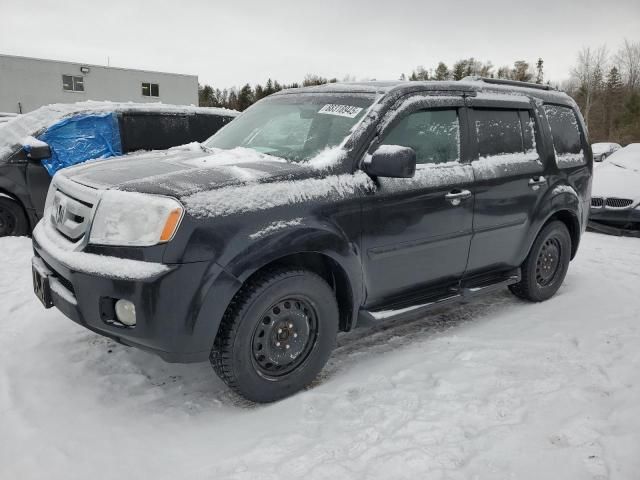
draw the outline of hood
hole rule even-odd
[[[112,189],[173,196],[179,198],[203,191],[211,190],[225,186],[285,177],[293,179],[317,176],[319,172],[311,168],[293,163],[246,148],[236,148],[232,150],[204,150],[199,144],[195,143],[160,151],[141,152],[103,160],[92,161],[63,170],[58,174],[81,184],[98,189]]]
[[[607,162],[594,171],[592,189],[592,197],[610,197],[625,198],[635,200],[640,199],[640,172],[628,169],[622,168],[611,163]]]

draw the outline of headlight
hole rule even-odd
[[[150,246],[170,241],[177,230],[183,215],[183,206],[176,200],[168,197],[113,190],[108,190],[102,194],[93,220],[90,236],[90,243],[102,245],[131,246]]]

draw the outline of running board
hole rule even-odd
[[[517,283],[521,280],[521,274],[520,269],[516,269],[507,273],[507,277],[501,275],[500,280],[489,283],[486,279],[479,279],[464,283],[456,293],[426,302],[422,302],[402,308],[396,309],[384,309],[372,310],[360,309],[359,314],[359,319],[380,320],[384,319],[403,320],[410,320],[418,318],[435,309],[441,307],[465,302],[482,295],[500,290],[510,285]]]

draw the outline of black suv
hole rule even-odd
[[[258,402],[274,401],[307,386],[323,367],[335,345],[337,331],[352,330],[360,318],[418,317],[431,309],[508,286],[515,295],[533,301],[547,300],[560,288],[588,218],[593,161],[583,121],[575,103],[565,94],[542,86],[471,78],[458,82],[413,82],[338,84],[285,91],[258,102],[197,149],[142,155],[136,160],[102,162],[65,169],[55,176],[44,218],[34,230],[33,288],[46,307],[55,306],[79,324],[124,344],[152,351],[171,362],[210,361],[218,375],[239,394]]]
[[[165,149],[191,142],[205,140],[236,116],[238,112],[222,109],[167,105],[102,102],[81,102],[73,104],[62,104],[50,105],[0,123],[0,237],[11,235],[23,235],[29,233],[42,216],[51,177],[59,168],[97,158],[107,158],[141,150]]]

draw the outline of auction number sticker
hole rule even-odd
[[[330,104],[325,104],[317,113],[324,114],[334,115],[351,118],[355,118],[363,109],[362,108],[348,105]]]

